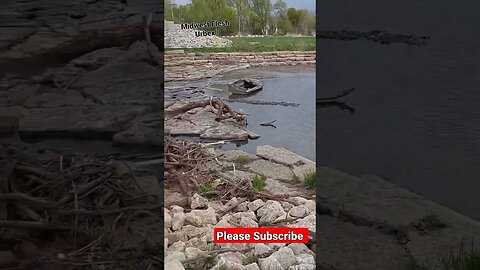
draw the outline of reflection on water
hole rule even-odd
[[[358,1],[331,1],[324,7],[320,25],[325,29],[339,29],[348,28],[358,30],[386,29],[390,32],[432,36],[425,47],[409,47],[402,45],[384,46],[363,41],[343,41],[321,40],[319,49],[318,78],[322,96],[329,96],[342,89],[357,88],[346,100],[355,110],[354,115],[342,112],[335,108],[318,110],[317,138],[319,142],[319,163],[355,174],[376,174],[476,219],[480,220],[480,98],[480,38],[476,13],[480,8],[480,2],[468,0],[461,3],[450,1],[425,1],[403,0],[392,2],[376,0]]]

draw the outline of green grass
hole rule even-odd
[[[199,192],[202,196],[204,194],[208,194],[210,192],[214,191],[214,189],[211,183],[209,182],[206,183],[199,186]]]
[[[263,191],[263,190],[265,186],[265,177],[258,174],[255,174],[253,177],[252,181],[252,185],[256,191]]]
[[[250,158],[244,155],[241,155],[237,157],[234,162],[236,163],[234,164],[240,165],[244,165],[250,162],[251,161]]]
[[[312,189],[316,187],[316,172],[308,172],[306,173],[305,173],[303,182],[305,187]]]
[[[457,252],[452,250],[447,253],[442,259],[442,263],[445,270],[476,270],[480,269],[480,251],[474,247],[473,242],[471,248],[467,250],[467,249],[462,245]]]
[[[183,50],[186,52],[261,52],[284,51],[316,51],[316,41],[315,37],[236,37],[234,38],[228,38],[233,41],[232,47],[218,48],[187,48]],[[175,49],[169,49],[165,48],[166,51]]]

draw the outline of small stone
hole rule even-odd
[[[183,211],[183,208],[178,206],[173,206],[172,209],[173,217],[171,223],[172,229],[176,231],[181,229],[183,227],[185,220],[185,215]]]
[[[198,248],[202,250],[206,250],[208,249],[207,238],[206,236],[203,236],[199,238],[197,237],[193,238],[188,241],[187,240],[186,247],[194,247]]]
[[[182,252],[177,251],[170,254],[165,257],[165,261],[184,261],[186,258],[184,253]]]
[[[285,202],[283,201],[279,203],[281,204],[281,205],[285,211],[290,211],[294,206],[294,205],[288,202]]]
[[[209,224],[214,225],[218,222],[217,221],[215,210],[213,208],[209,208],[206,210],[193,210],[185,215],[185,219],[189,222],[197,226],[204,226]]]
[[[252,211],[248,211],[250,212],[239,212],[232,214],[232,217],[237,218],[235,219],[248,218],[253,220],[257,220],[257,218],[254,212]]]
[[[221,260],[222,258],[228,261],[229,261],[243,265],[247,260],[247,258],[244,254],[237,252],[228,252],[220,254],[216,257],[216,260],[217,262]]]
[[[175,261],[165,261],[164,268],[164,269],[173,270],[185,270],[185,269],[182,264],[177,260],[173,260]]]
[[[192,197],[191,204],[191,209],[206,208],[208,204],[208,200],[199,195],[195,193]]]
[[[176,232],[167,233],[166,232],[165,237],[168,238],[169,243],[174,243],[180,241],[186,242],[188,240],[186,235],[185,232],[180,231],[176,231]]]
[[[302,218],[306,216],[309,212],[306,206],[305,205],[301,205],[299,206],[295,206],[289,211],[289,215],[293,217],[300,218]]]
[[[240,212],[245,212],[249,211],[248,207],[248,203],[250,203],[246,201],[241,203],[235,208],[235,211]]]
[[[234,228],[235,226],[231,224],[227,221],[227,218],[224,218],[218,222],[214,227],[217,228]]]
[[[257,210],[257,214],[260,218],[260,223],[270,223],[274,222],[277,218],[284,216],[286,216],[287,213],[284,211],[279,202],[273,201],[268,201],[266,205],[261,208]]]
[[[230,261],[224,258],[221,258],[213,268],[210,269],[213,270],[222,270],[226,269],[231,270],[245,270],[245,267],[241,264]]]
[[[292,250],[290,248],[286,247],[281,247],[278,251],[274,252],[271,257],[275,257],[277,260],[281,265],[283,269],[288,269],[288,268],[296,263],[296,259],[294,254]]]
[[[258,263],[260,270],[285,270],[275,257],[271,256],[269,257],[264,259],[260,259],[259,258]]]
[[[277,250],[282,247],[286,246],[286,244],[284,243],[270,243],[266,245],[270,246],[269,247],[275,250]]]
[[[258,199],[254,201],[250,203],[249,202],[247,206],[250,211],[256,211],[260,208],[265,205],[265,201],[264,203],[261,199]]]
[[[309,214],[310,215],[315,214],[316,210],[316,202],[313,200],[309,200],[305,203],[305,207],[306,207]]]
[[[245,217],[242,217],[240,221],[239,227],[242,228],[258,228],[258,223],[253,220],[253,219]]]
[[[172,226],[172,218],[167,209],[164,209],[164,226],[167,228],[171,228]]]
[[[206,255],[206,252],[203,251],[197,248],[193,247],[188,247],[185,249],[185,253],[186,259],[190,259],[200,257],[202,257]]]
[[[296,243],[294,243],[287,246],[288,248],[292,249],[293,253],[296,255],[307,253],[309,252],[309,248],[304,244]]]
[[[315,265],[315,258],[310,254],[300,254],[295,257],[296,261],[296,264],[310,264]]]
[[[272,248],[266,245],[266,244],[261,243],[259,244],[255,244],[254,251],[254,255],[260,257],[262,257],[266,255],[270,255],[272,252]]]
[[[185,242],[179,241],[174,243],[167,249],[167,254],[173,254],[175,252],[184,252],[185,250],[186,245]]]
[[[250,264],[249,264],[245,266],[245,270],[260,270],[260,269],[257,263],[252,263]]]
[[[197,227],[190,225],[186,225],[182,228],[182,232],[184,232],[187,236],[189,239],[194,238],[199,238],[203,236],[207,236],[209,233],[211,229],[208,227]]]

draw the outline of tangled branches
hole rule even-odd
[[[4,173],[0,181],[0,251],[11,252],[12,258],[7,266],[0,263],[0,267],[22,267],[44,269],[96,269],[100,266],[104,269],[140,269],[154,263],[149,254],[136,250],[132,244],[132,239],[142,239],[135,231],[134,225],[144,219],[145,215],[151,218],[155,216],[154,211],[162,209],[157,196],[144,192],[134,175],[127,173],[120,176],[108,160],[90,156],[59,155],[43,162],[23,155],[5,156],[0,160]],[[162,244],[163,239],[159,239],[158,248]]]

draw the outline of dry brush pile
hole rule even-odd
[[[160,223],[161,207],[158,196],[144,192],[140,186],[139,179],[131,169],[128,173],[119,174],[109,159],[85,155],[53,155],[47,159],[38,159],[12,148],[5,149],[1,158],[2,172],[0,183],[0,268],[25,269],[157,269],[161,267],[161,237],[157,243],[150,233],[155,233]]]

